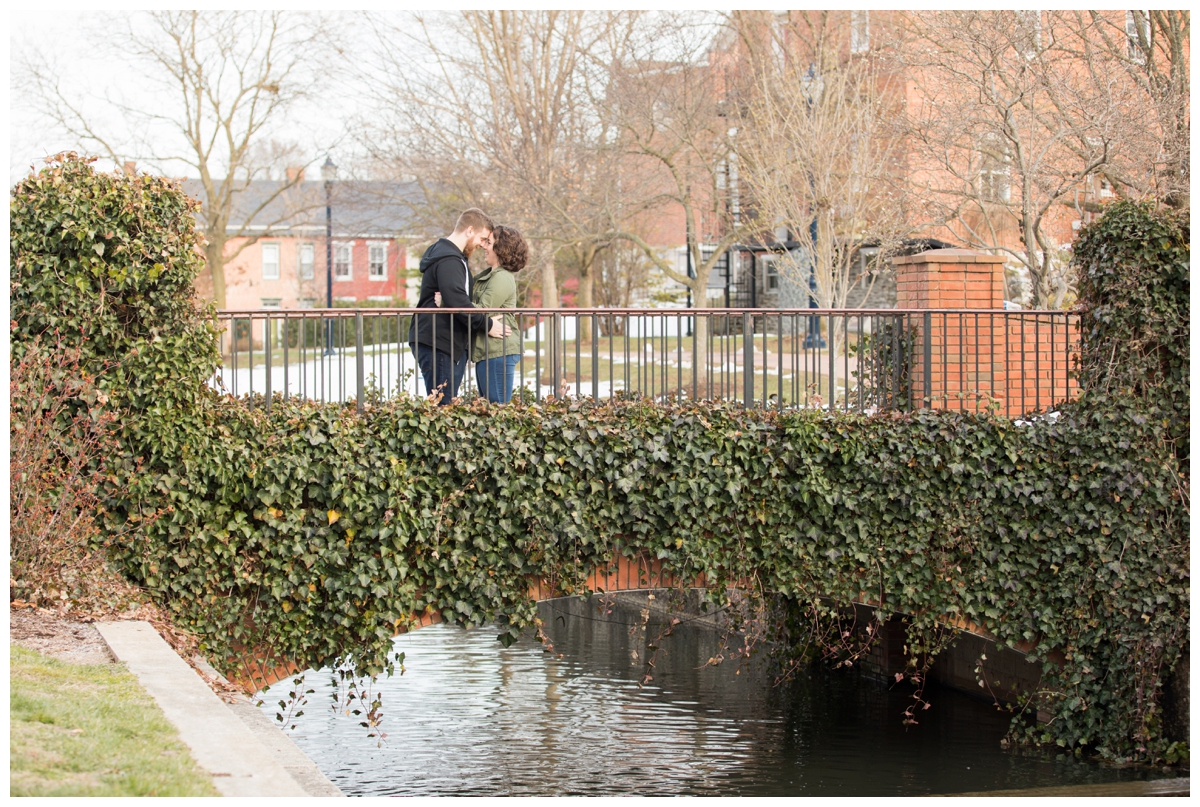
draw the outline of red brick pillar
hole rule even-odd
[[[929,314],[915,313],[907,320],[913,337],[909,363],[913,405],[979,411],[986,409],[993,399],[1002,403],[1006,393],[1006,343],[1003,316],[983,312],[1003,309],[1003,257],[961,249],[941,249],[893,259],[897,282],[897,308],[929,310]]]
[[[1003,257],[962,249],[939,249],[893,259],[897,277],[897,307],[911,309],[1003,309]]]

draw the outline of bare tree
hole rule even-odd
[[[577,248],[589,267],[597,238],[597,199],[603,204],[602,186],[609,182],[603,159],[606,123],[591,102],[596,96],[591,85],[608,49],[619,46],[618,28],[622,15],[571,11],[481,12],[372,18],[379,42],[379,63],[372,66],[376,92],[375,119],[362,125],[363,140],[375,164],[394,174],[420,181],[427,197],[415,213],[432,227],[444,227],[455,209],[476,204],[523,231],[533,246],[532,265],[538,269],[543,306],[557,307],[559,293],[555,256],[563,247]]]
[[[573,268],[579,275],[578,306],[585,308],[595,307],[598,297],[608,299],[612,290],[604,289],[597,293],[597,285],[615,277],[601,263],[621,243],[613,236],[614,226],[634,223],[645,210],[641,183],[625,159],[621,141],[619,110],[611,91],[613,73],[628,54],[633,35],[643,15],[636,13],[609,14],[598,28],[599,37],[580,59],[581,108],[575,111],[573,134],[568,140],[570,170],[565,193],[561,198],[548,200],[556,227],[554,242],[565,267]],[[585,342],[591,339],[590,321],[580,322],[580,338]],[[624,279],[636,274],[622,273]]]
[[[639,197],[647,214],[662,217],[683,215],[686,243],[694,270],[690,277],[642,233],[614,220],[613,234],[637,246],[664,276],[690,289],[694,299],[704,305],[711,271],[720,263],[730,247],[754,230],[751,211],[741,209],[739,193],[739,158],[735,144],[739,129],[728,96],[727,71],[721,51],[711,48],[713,31],[710,21],[683,14],[661,14],[644,21],[626,59],[614,67],[610,91],[619,116],[627,173],[640,179]],[[697,373],[707,365],[707,320],[697,318],[695,343],[700,354],[692,358]]]
[[[140,161],[167,174],[181,165],[197,174],[204,193],[201,212],[206,257],[217,307],[226,306],[225,266],[242,251],[314,202],[292,192],[293,204],[277,204],[300,182],[301,174],[293,173],[266,193],[255,194],[253,205],[238,205],[251,182],[271,175],[297,159],[296,143],[279,143],[289,112],[321,86],[328,30],[318,19],[305,15],[276,12],[222,12],[166,11],[112,17],[95,31],[95,47],[107,57],[136,65],[148,83],[135,89],[110,88],[101,100],[92,86],[66,86],[45,54],[30,53],[20,68],[45,117],[76,140],[82,149],[108,157],[118,166]]]
[[[629,308],[637,292],[646,287],[651,263],[641,249],[622,239],[615,239],[599,252],[596,262],[597,281],[595,291],[595,301],[598,305],[609,308]]]
[[[851,54],[840,47],[845,31],[829,23],[829,12],[743,12],[734,15],[730,23],[737,30],[744,55],[741,64],[738,148],[743,160],[742,177],[762,222],[790,235],[801,247],[777,263],[780,271],[807,286],[810,271],[814,274],[817,302],[823,308],[844,308],[855,289],[864,296],[877,274],[855,271],[861,249],[870,246],[886,257],[908,231],[902,189],[897,179],[902,144],[889,123],[896,114],[898,82],[869,54]]]
[[[1048,36],[1054,36],[1055,46],[1073,57],[1086,71],[1085,75],[1103,95],[1120,94],[1137,113],[1121,131],[1122,147],[1115,149],[1103,171],[1116,191],[1141,196],[1153,196],[1177,209],[1190,206],[1190,14],[1187,10],[1109,11],[1046,11]]]
[[[1123,183],[1147,189],[1157,185],[1153,165],[1165,142],[1148,119],[1156,109],[1131,81],[1101,59],[1102,25],[1087,16],[1004,11],[998,12],[917,12],[909,16],[909,40],[897,51],[912,80],[907,119],[912,162],[910,176],[927,207],[956,240],[970,247],[1008,253],[1030,276],[1034,305],[1055,307],[1069,301],[1071,279],[1063,253],[1064,239],[1055,237],[1081,196],[1089,197],[1100,177],[1119,175]],[[1116,45],[1104,46],[1111,57]]]

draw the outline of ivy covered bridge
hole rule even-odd
[[[878,605],[877,618],[906,614],[909,658],[918,670],[947,642],[946,624],[980,631],[1044,664],[1035,707],[1053,718],[1042,727],[1014,726],[1031,739],[1094,748],[1115,757],[1151,759],[1165,755],[1160,689],[1188,636],[1188,235],[1185,221],[1132,204],[1117,204],[1075,244],[1083,299],[1078,397],[1052,417],[1014,420],[985,411],[781,411],[717,401],[561,400],[497,407],[481,402],[440,408],[410,395],[352,405],[276,397],[271,407],[251,407],[206,385],[220,361],[214,314],[195,305],[191,283],[199,267],[190,204],[167,179],[96,174],[84,162],[67,159],[18,184],[12,197],[13,356],[74,344],[86,350],[94,393],[79,405],[116,411],[121,452],[105,461],[107,551],[231,676],[250,678],[244,653],[304,668],[342,665],[361,675],[391,671],[393,635],[434,617],[469,625],[500,624],[503,642],[536,627],[538,597],[614,588],[595,573],[617,562],[617,588],[630,561],[669,581],[703,582],[713,601],[780,602],[773,638],[835,664],[861,656],[882,631],[839,631],[858,601]]]

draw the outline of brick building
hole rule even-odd
[[[931,141],[945,145],[943,153],[907,134],[892,172],[910,190],[911,245],[964,246],[1006,257],[1005,300],[1028,292],[1023,255],[1031,262],[1051,253],[1061,267],[1068,261],[1071,245],[1081,228],[1099,215],[1104,203],[1122,193],[1104,168],[1088,172],[1079,153],[1055,143],[1067,135],[1049,130],[1024,142],[999,136],[1004,124],[984,119],[991,112],[970,91],[969,81],[950,92],[944,74],[951,68],[970,72],[970,65],[922,64],[921,21],[914,12],[841,10],[822,12],[744,12],[738,36],[730,28],[712,42],[708,66],[721,77],[718,87],[730,109],[738,109],[739,73],[750,59],[746,38],[761,34],[759,48],[821,71],[818,64],[845,64],[857,59],[871,64],[890,115],[922,123],[922,115],[941,124]],[[710,292],[722,292],[733,305],[789,307],[804,305],[805,289],[775,269],[782,249],[798,250],[788,235],[766,231],[742,245],[710,278]],[[1055,68],[1066,87],[1074,80],[1087,90],[1089,65],[1069,54],[1083,51],[1067,17],[1053,12],[1017,11],[1006,22],[1012,29],[992,42],[1003,68],[1019,74],[1023,62],[1039,59],[1043,48],[1054,47]],[[1134,92],[1125,68],[1146,62],[1138,43],[1139,25],[1146,26],[1145,19],[1125,10],[1100,12],[1116,53],[1107,64],[1113,82],[1125,80],[1126,103],[1152,104],[1148,97]],[[896,304],[895,279],[887,277],[867,294],[848,301],[850,306],[887,307]],[[1102,107],[1111,118],[1106,125],[1136,129],[1136,107],[1121,109]],[[854,262],[856,271],[865,271],[877,251],[867,246]],[[1071,110],[1084,120],[1075,136],[1086,141],[1086,114]],[[1119,141],[1127,152],[1137,152],[1126,132]],[[743,208],[754,207],[748,189],[741,190]],[[1051,104],[1046,92],[1030,104]],[[1137,163],[1137,153],[1119,155],[1128,163]],[[1183,60],[1190,59],[1190,47],[1184,42]],[[1034,258],[1027,258],[1027,241],[1033,246]],[[1102,149],[1103,144],[1087,143],[1087,148]]]
[[[238,196],[229,231],[241,231],[250,211],[255,211],[245,230],[256,235],[231,239],[225,252],[232,257],[225,266],[227,309],[234,310],[324,308],[331,294],[334,303],[407,305],[409,286],[410,249],[419,239],[405,203],[420,192],[416,184],[384,181],[355,181],[333,182],[329,200],[332,214],[332,239],[326,239],[326,197],[324,183],[300,179],[298,185],[278,194],[282,181],[255,180]],[[211,278],[204,272],[197,279],[197,290],[203,298],[212,299]],[[197,180],[185,180],[185,190],[195,198],[204,198]]]

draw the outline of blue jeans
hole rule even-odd
[[[476,363],[476,374],[478,387],[481,395],[485,396],[490,402],[503,403],[508,403],[511,398],[515,376],[515,370],[520,359],[520,355],[515,354],[488,359]]]
[[[436,350],[428,345],[416,344],[414,351],[425,385],[427,394],[433,395],[435,386],[443,393],[438,405],[448,405],[457,394],[466,369],[468,351],[464,349],[454,362],[448,353]],[[451,384],[447,394],[446,385]]]

